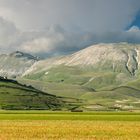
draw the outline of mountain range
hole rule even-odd
[[[0,75],[5,76],[11,78],[16,78],[19,82],[24,84],[31,85],[44,92],[47,92],[57,96],[72,98],[83,100],[83,104],[80,108],[91,110],[104,110],[112,108],[117,109],[140,109],[140,44],[116,43],[105,44],[101,44],[93,45],[77,52],[69,55],[52,58],[42,59],[42,60],[29,54],[17,51],[8,55],[0,55]]]

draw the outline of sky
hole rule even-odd
[[[0,0],[0,53],[9,53],[15,51],[21,51],[29,53],[36,55],[48,57],[56,56],[73,53],[74,52],[87,47],[93,44],[102,43],[114,43],[121,42],[136,43],[140,43],[140,0]]]

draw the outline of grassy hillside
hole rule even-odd
[[[79,67],[59,65],[59,66],[51,68],[46,71],[41,71],[27,75],[23,78],[34,80],[37,80],[45,82],[53,83],[57,83],[70,84],[78,85],[89,88],[95,89],[97,90],[104,87],[104,88],[110,86],[117,86],[122,84],[126,82],[127,81],[133,80],[136,78],[134,77],[133,77],[128,73],[113,72],[108,70],[103,69],[103,70],[94,69],[87,67],[89,68],[81,68]]]
[[[95,89],[84,87],[86,86],[71,84],[62,83],[50,82],[45,82],[33,80],[22,80],[24,79],[18,81],[25,83],[26,83],[30,85],[31,84],[35,87],[39,89],[44,91],[48,91],[53,94],[59,96],[75,98],[84,100],[83,101],[83,103],[79,106],[81,106],[83,110],[110,110],[114,109],[125,110],[131,110],[135,109],[139,110],[140,108],[140,90],[132,87],[126,86],[118,86],[116,87],[112,86],[99,90],[93,90]]]
[[[0,79],[0,108],[3,109],[39,109],[54,110],[58,110],[69,109],[73,107],[75,102],[78,103],[78,101],[74,99],[68,98],[57,97],[54,95],[48,94],[39,90],[36,89],[30,86],[26,86],[18,83],[16,81],[10,80]]]

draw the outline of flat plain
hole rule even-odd
[[[38,111],[0,111],[0,140],[47,140],[45,139],[54,140],[139,140],[140,138],[140,113],[134,112],[58,112]]]

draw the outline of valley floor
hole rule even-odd
[[[140,113],[126,112],[85,112],[81,113],[61,112],[34,111],[0,111],[0,140],[139,140],[140,138]]]

